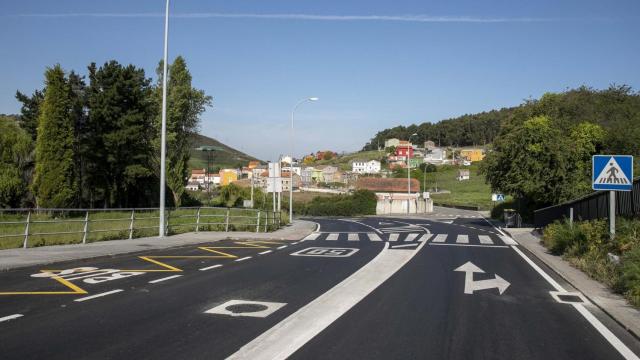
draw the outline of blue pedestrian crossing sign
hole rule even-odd
[[[631,191],[633,186],[633,156],[627,155],[594,155],[592,158],[592,189],[597,190]]]

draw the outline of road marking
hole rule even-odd
[[[383,250],[371,261],[334,287],[266,331],[231,355],[228,359],[284,359],[290,356],[330,325],[377,288],[400,269],[416,255],[426,243],[422,243],[416,250],[389,250],[389,245],[387,241]]]
[[[472,294],[476,291],[497,288],[501,296],[511,284],[497,274],[495,274],[493,279],[478,280],[474,282],[473,277],[473,273],[485,273],[484,271],[471,262],[469,261],[454,270],[455,271],[465,273],[465,279],[464,294]]]
[[[448,236],[448,234],[439,234],[435,236],[435,237],[432,241],[432,243],[444,243],[446,240]]]
[[[467,244],[469,243],[469,239],[468,235],[459,234],[456,239],[456,243],[463,244]]]
[[[286,305],[286,303],[269,302],[259,301],[235,300],[231,300],[208,310],[204,312],[210,314],[226,315],[234,317],[253,317],[264,318]],[[257,306],[259,310],[253,311],[237,311],[229,310],[228,307],[239,306],[244,306],[258,305]]]
[[[349,233],[348,236],[348,241],[359,241],[359,235],[356,233]]]
[[[479,235],[479,240],[481,244],[493,244],[493,242],[491,238],[489,236],[485,235]]]
[[[422,235],[417,241],[420,242],[425,242],[429,240],[433,234],[426,234]]]
[[[199,269],[200,271],[204,271],[220,267],[224,266],[220,264],[218,264],[216,265],[210,266]]]
[[[636,360],[640,359],[605,326],[590,312],[585,308],[583,304],[571,304],[605,339],[626,359],[629,360],[633,359]],[[527,256],[515,245],[510,247],[519,255],[537,272],[552,286],[558,291],[566,294],[566,290],[545,272]]]
[[[410,242],[408,241],[412,241],[421,234],[417,233],[410,233],[412,234],[408,234],[405,240],[405,241]]]
[[[369,228],[375,231],[376,233],[381,234],[383,233],[378,229],[374,227],[354,220],[341,219],[337,219],[340,221],[350,222],[358,224]]]
[[[281,249],[285,249],[284,248],[288,247],[288,245],[284,245],[282,246],[275,248],[279,250]]]
[[[162,278],[149,281],[149,283],[156,283],[161,282],[172,279],[177,278],[182,276],[184,275],[172,275],[174,276],[170,276]]]
[[[117,293],[124,291],[125,290],[120,289],[116,289],[116,290],[109,291],[107,292],[101,293],[94,295],[76,299],[73,301],[77,302],[81,302],[105,296],[112,294]]]
[[[257,254],[262,255],[267,254],[272,252],[272,250],[266,250],[268,251],[264,251]]]
[[[374,233],[369,233],[367,234],[370,241],[382,241],[378,234]]]
[[[401,248],[417,246],[420,245],[417,243],[409,243],[411,244],[394,245],[391,247],[392,249]]]
[[[327,236],[326,240],[331,241],[333,241],[338,240],[339,234],[337,233],[332,233]]]
[[[508,245],[518,245],[518,243],[510,237],[508,236],[502,236],[500,237],[503,242]]]
[[[23,316],[22,314],[14,314],[12,315],[11,315],[0,318],[0,322],[8,321],[13,320],[19,318]]]
[[[397,233],[393,233],[389,235],[389,241],[392,241],[393,242],[398,240],[399,236],[399,234]]]
[[[448,243],[437,243],[431,242],[428,244],[438,246],[449,246],[466,247],[470,247],[489,248],[509,248],[509,246],[503,245],[488,245],[468,244]]]
[[[290,255],[295,256],[303,256],[326,257],[348,257],[356,253],[359,250],[356,248],[336,248],[314,247],[303,249],[290,254]]]
[[[313,233],[312,233],[305,237],[303,240],[304,241],[316,240],[321,234],[317,232]]]
[[[246,256],[248,257],[244,257],[239,259],[233,260],[236,262],[238,262],[250,259],[253,257],[249,256]]]

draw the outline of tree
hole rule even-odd
[[[35,174],[33,188],[38,207],[48,207],[61,208],[73,206],[76,199],[78,188],[74,158],[74,122],[71,115],[72,103],[72,94],[70,86],[60,65],[56,65],[45,72],[45,81],[47,89],[43,102],[39,110],[39,116],[37,133]]]
[[[167,124],[166,173],[167,185],[172,193],[175,206],[180,206],[182,197],[184,193],[189,171],[188,163],[193,145],[191,141],[192,135],[197,134],[200,121],[199,117],[205,110],[206,106],[212,106],[212,97],[205,95],[204,91],[192,88],[192,77],[183,58],[179,55],[170,66],[167,93]],[[161,60],[157,71],[159,78],[156,90],[156,104],[162,104],[162,71],[163,63]],[[156,132],[160,137],[161,123],[161,115],[159,112],[155,122]],[[160,154],[160,143],[158,138],[155,142],[157,146],[156,154]]]
[[[18,91],[16,91],[16,99],[22,103],[21,109],[20,122],[21,127],[31,136],[32,140],[36,140],[39,112],[39,108],[44,99],[45,90],[40,91],[36,89],[33,94],[29,96]]]
[[[124,66],[113,60],[98,68],[93,63],[89,67],[89,86],[87,90],[87,99],[89,114],[86,125],[86,130],[90,135],[85,140],[88,165],[86,171],[91,190],[90,196],[94,201],[101,200],[105,207],[133,206],[143,203],[147,203],[154,191],[155,178],[152,164],[154,131],[153,124],[154,111],[150,81],[145,75],[144,70],[131,65]]]
[[[31,169],[33,158],[33,142],[29,134],[24,130],[11,118],[0,115],[0,207],[21,207],[27,199],[25,198],[29,184]]]
[[[331,151],[325,151],[323,155],[323,160],[330,160],[334,158],[335,156],[335,154]]]

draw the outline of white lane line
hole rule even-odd
[[[257,254],[262,255],[267,254],[272,252],[272,250],[265,250],[267,251],[263,251]]]
[[[305,237],[303,240],[304,241],[316,240],[321,234],[317,232],[313,233],[312,233]]]
[[[341,219],[337,219],[340,221],[350,222],[358,224],[369,228],[375,231],[376,233],[381,234],[383,233],[378,229],[374,227],[354,220]]]
[[[73,301],[77,302],[80,302],[93,299],[112,294],[117,293],[124,291],[125,290],[120,289],[116,289],[116,290],[109,291],[107,292],[101,293],[94,295],[76,299]]]
[[[583,304],[571,304],[596,330],[627,360],[639,360],[640,358],[636,355],[590,312],[585,308]],[[517,247],[514,245],[510,247],[519,255],[537,272],[552,286],[558,291],[562,292],[566,292],[566,290],[536,264]]]
[[[356,233],[349,233],[348,236],[348,241],[359,241],[359,235]]]
[[[471,247],[490,248],[509,248],[509,246],[503,245],[488,245],[468,244],[448,243],[439,243],[432,242],[428,243],[431,245],[442,246],[450,246],[467,247]]]
[[[518,245],[518,243],[510,237],[508,236],[502,236],[500,237],[503,242],[508,245]]]
[[[374,233],[369,233],[367,234],[370,241],[382,241],[382,240],[378,234]]]
[[[390,241],[394,242],[398,240],[399,236],[399,234],[397,233],[393,233],[389,235],[389,241]]]
[[[456,243],[461,244],[467,244],[469,243],[469,239],[468,235],[459,234],[456,239]]]
[[[408,241],[406,242],[412,241],[420,235],[420,233],[410,233],[412,234],[408,234],[404,241]]]
[[[327,236],[326,240],[331,241],[333,241],[338,240],[339,234],[337,233],[332,233]]]
[[[172,275],[174,276],[170,276],[162,278],[149,281],[149,283],[153,284],[154,283],[162,282],[168,280],[176,278],[183,276],[184,275]]]
[[[425,242],[429,240],[433,234],[426,234],[422,235],[417,241],[420,242]]]
[[[442,243],[446,242],[446,240],[448,236],[448,234],[438,234],[432,241],[432,243]]]
[[[235,262],[239,262],[253,258],[250,256],[246,256],[248,257],[244,257],[239,259],[234,260]]]
[[[284,248],[288,247],[288,245],[284,245],[282,246],[275,248],[279,250],[281,249],[285,249]]]
[[[489,236],[485,235],[479,235],[479,240],[481,244],[493,244],[493,242],[491,238]]]
[[[391,247],[392,249],[401,248],[417,246],[420,245],[416,242],[417,243],[413,243],[398,245],[394,245]]]
[[[216,264],[218,265],[214,265],[198,269],[201,271],[205,271],[220,267],[224,266],[220,264]]]
[[[23,316],[23,314],[15,314],[11,315],[0,318],[0,322],[8,321],[19,318]]]
[[[328,291],[295,312],[232,354],[228,359],[250,359],[254,360],[269,359],[284,359],[290,356],[348,311],[382,284],[415,256],[426,243],[422,243],[417,249],[405,250],[389,250],[389,243],[385,242],[385,247],[374,259]]]

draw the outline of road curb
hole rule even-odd
[[[617,302],[625,304],[629,311],[635,313],[636,317],[640,318],[640,311],[634,308],[621,296],[615,293],[603,284],[592,278],[581,270],[575,267],[565,260],[558,256],[546,253],[542,256],[538,255],[539,249],[534,248],[528,241],[523,241],[520,234],[514,233],[512,229],[508,228],[499,228],[519,243],[519,245],[527,249],[530,254],[543,263],[556,274],[565,281],[580,292],[592,303],[635,338],[640,340],[640,327],[635,323],[634,319],[629,319],[619,316],[619,312],[615,308],[619,306],[606,304],[601,300],[602,296],[598,295],[599,287],[605,291],[608,298],[613,299]],[[580,280],[573,277],[565,271],[557,266],[551,259],[557,260],[573,270],[581,274],[590,282],[595,283],[592,286],[581,284],[585,280]],[[546,250],[539,242],[540,238],[532,232],[525,233],[536,238],[539,246]]]

